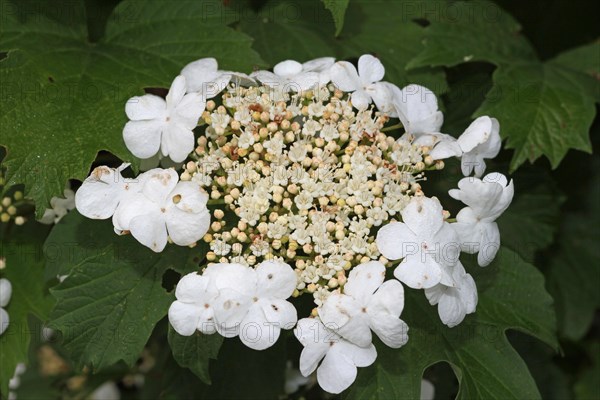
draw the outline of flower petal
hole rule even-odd
[[[195,148],[195,141],[193,131],[175,123],[171,123],[166,125],[162,138],[161,146],[161,150],[165,156],[169,156],[174,161],[178,163],[184,161]]]
[[[0,308],[0,335],[2,335],[8,328],[10,320],[9,315],[3,308]]]
[[[179,104],[183,98],[186,92],[186,78],[182,75],[178,75],[173,81],[166,97],[167,110],[169,112],[175,108]]]
[[[394,90],[394,103],[400,119],[404,126],[406,132],[416,135],[426,133],[432,133],[439,132],[443,122],[443,115],[438,109],[438,103],[435,94],[430,90],[422,86],[413,84],[407,86],[399,91]]]
[[[123,130],[123,138],[128,149],[138,158],[145,159],[152,157],[159,151],[161,143],[161,136],[166,125],[160,120],[156,119],[157,120],[133,121],[127,122]]]
[[[398,318],[386,313],[374,313],[371,317],[371,328],[386,345],[392,348],[399,348],[406,344],[408,340],[408,327],[405,322]]]
[[[196,332],[200,317],[200,306],[194,304],[184,303],[180,301],[174,301],[169,308],[168,313],[169,321],[177,333],[183,336],[191,336]]]
[[[0,307],[6,307],[10,300],[12,295],[12,286],[9,280],[5,279],[6,278],[1,278],[0,281]]]
[[[430,256],[426,256],[421,260],[421,253],[407,256],[396,268],[393,275],[399,280],[408,286],[415,289],[424,289],[432,287],[439,283],[442,277],[442,272],[438,263]]]
[[[358,89],[352,93],[351,98],[352,105],[359,110],[363,110],[367,108],[371,102],[372,100],[369,94],[365,91],[361,89]]]
[[[365,54],[360,57],[358,61],[358,73],[362,82],[366,84],[377,82],[383,79],[385,73],[385,69],[379,59],[369,54]]]
[[[232,289],[225,288],[220,290],[219,295],[213,302],[213,307],[217,324],[217,330],[223,337],[236,337],[240,332],[241,324],[245,317],[251,307],[252,299],[244,294]]]
[[[288,330],[293,328],[297,321],[297,312],[295,307],[289,301],[278,299],[263,299],[258,300],[257,304],[261,306],[267,321],[271,324],[273,324],[279,328]]]
[[[343,352],[346,348],[342,347],[341,349],[335,350],[338,345],[337,343],[328,351],[323,361],[317,370],[317,379],[321,388],[326,391],[333,394],[338,394],[345,390],[355,381],[357,374],[357,368],[351,360],[350,355]]]
[[[75,200],[76,207],[79,212],[86,217],[93,219],[106,219],[115,213],[125,189],[125,180],[117,170],[105,166],[101,166],[94,169],[89,177],[85,179],[82,185],[76,193]]]
[[[212,264],[204,271],[204,276],[208,276],[212,279],[217,290],[221,291],[224,289],[231,289],[247,297],[251,297],[255,295],[257,280],[255,270],[244,265],[233,263],[215,263],[217,264]]]
[[[385,276],[385,266],[381,263],[377,261],[366,262],[353,268],[350,273],[344,288],[344,293],[352,297],[362,305],[367,305],[373,294],[381,285],[383,283]]]
[[[396,260],[405,257],[408,251],[419,249],[413,246],[417,241],[417,237],[413,231],[404,223],[396,222],[392,222],[379,229],[376,239],[376,243],[379,250],[383,256],[391,260]]]
[[[261,297],[270,297],[278,299],[286,299],[290,297],[296,288],[297,282],[297,277],[295,272],[288,264],[277,261],[264,261],[258,265],[255,269],[257,277],[257,286]]]
[[[410,230],[419,236],[430,237],[442,228],[443,222],[443,210],[438,198],[430,198],[422,196],[418,196],[412,198],[408,205],[401,211],[402,218],[404,222]]]
[[[254,303],[249,309],[242,321],[240,327],[239,335],[240,339],[246,346],[255,350],[263,350],[270,347],[276,342],[280,335],[280,327],[275,324],[271,323],[267,320],[262,308],[258,303]]]
[[[125,107],[126,114],[129,119],[135,121],[158,119],[162,119],[165,117],[166,109],[166,103],[164,99],[158,96],[150,94],[145,94],[147,95],[133,97],[128,100]]]
[[[212,82],[217,75],[218,64],[216,59],[212,58],[203,58],[187,64],[180,73],[185,77],[187,86],[189,92],[200,92],[205,90],[205,84]]]
[[[186,212],[171,206],[165,214],[165,220],[169,236],[174,243],[181,246],[188,246],[200,240],[207,232],[210,226],[210,214],[207,210],[197,213]]]
[[[196,128],[198,121],[204,110],[206,105],[205,101],[201,95],[197,93],[191,93],[184,96],[180,103],[178,103],[173,112],[170,118],[176,118],[178,124],[185,128],[190,130]]]
[[[330,68],[335,62],[335,57],[320,57],[322,58],[317,58],[306,62],[302,64],[302,70],[306,72],[321,72],[326,69]]]
[[[210,279],[195,272],[192,272],[182,277],[177,284],[175,292],[176,298],[182,302],[189,303],[201,303],[211,296],[207,296],[207,291],[213,292],[212,293],[215,298],[218,292],[215,290],[210,290],[211,288],[209,285]]]
[[[131,219],[129,225],[129,229],[134,238],[142,244],[155,252],[161,252],[165,247],[167,243],[167,231],[164,219],[159,210],[151,214],[139,215]]]
[[[155,203],[159,207],[164,207],[169,195],[177,185],[179,177],[176,171],[172,169],[165,169],[158,168],[148,171],[144,175],[145,181],[143,185],[142,193],[151,201]]]
[[[401,283],[392,279],[383,283],[371,298],[367,306],[368,312],[384,312],[396,317],[401,315],[404,305],[404,289]]]
[[[351,63],[344,61],[338,61],[332,66],[330,70],[330,74],[331,80],[337,88],[345,92],[351,92],[361,88],[361,82],[356,69]]]
[[[482,116],[473,121],[470,125],[457,140],[463,152],[469,152],[479,145],[486,142],[490,138],[492,130],[492,120],[487,116]]]
[[[478,264],[483,267],[489,265],[494,259],[499,249],[500,245],[500,233],[497,225],[495,222],[483,224],[481,244],[479,249],[478,256]]]
[[[206,191],[202,187],[195,183],[190,181],[179,181],[169,196],[168,200],[170,204],[182,211],[196,213],[207,210],[207,204],[209,197]]]
[[[447,288],[444,294],[442,295],[438,304],[438,313],[442,322],[451,328],[461,323],[464,319],[466,315],[465,308],[460,298],[458,290],[454,288]]]
[[[347,340],[360,346],[366,346],[372,342],[372,337],[369,325],[369,320],[364,306],[350,296],[337,292],[333,292],[318,310],[319,316],[326,327],[333,330],[338,334]]]

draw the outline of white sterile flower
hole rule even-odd
[[[213,303],[218,294],[215,285],[208,276],[203,276],[194,272],[183,276],[178,283],[175,292],[177,300],[172,303],[168,311],[169,321],[177,333],[184,336],[191,336],[197,330],[205,334],[213,334],[216,330],[214,316]]]
[[[9,316],[4,307],[6,307],[10,301],[12,294],[12,286],[9,280],[2,278],[0,281],[0,336],[5,332],[9,325]]]
[[[210,214],[206,206],[208,199],[207,193],[198,185],[192,182],[178,182],[179,178],[177,173],[172,169],[165,170],[157,168],[144,173],[144,179],[142,190],[127,197],[125,201],[120,204],[113,217],[113,223],[116,231],[129,231],[139,242],[157,252],[162,251],[166,245],[168,235],[176,245],[186,246],[192,244],[202,238],[208,230],[210,223]]]
[[[291,361],[288,361],[286,365],[285,376],[285,381],[284,390],[287,395],[291,394],[296,392],[302,386],[307,385],[310,381],[310,377],[304,377],[298,369],[293,367]]]
[[[394,271],[394,276],[409,287],[419,289],[432,287],[439,283],[450,283],[451,279],[444,267],[450,267],[454,265],[458,258],[460,248],[458,235],[450,225],[443,220],[443,209],[438,199],[418,196],[412,199],[401,212],[403,222],[392,222],[382,227],[377,234],[376,243],[382,255],[391,260],[404,259]]]
[[[486,167],[484,159],[489,159],[497,156],[501,147],[501,139],[499,133],[500,128],[497,120],[486,116],[481,116],[471,123],[471,124],[459,138],[455,140],[449,140],[445,142],[437,144],[430,154],[434,159],[442,159],[454,156],[461,157],[461,168],[464,176],[469,176],[474,170],[477,177],[481,177],[485,171]]]
[[[135,179],[124,178],[120,173],[130,165],[128,164],[123,164],[117,168],[110,168],[106,166],[100,166],[94,169],[88,178],[86,178],[81,186],[77,191],[75,197],[75,205],[79,213],[91,219],[106,219],[112,216],[120,204],[131,195],[140,191],[143,185],[144,173]]]
[[[345,61],[339,61],[332,66],[330,72],[331,80],[337,88],[345,92],[352,92],[351,99],[352,105],[358,109],[366,109],[373,101],[379,110],[384,110],[391,101],[391,92],[388,84],[379,81],[383,79],[385,72],[384,67],[378,59],[369,54],[365,54],[358,59],[358,72],[356,67],[350,63]]]
[[[435,388],[433,384],[429,381],[425,379],[422,379],[421,384],[420,400],[434,400],[435,396]]]
[[[460,180],[458,184],[459,189],[453,189],[449,191],[450,196],[462,202],[468,206],[464,208],[456,215],[456,222],[452,224],[460,239],[462,251],[471,254],[478,253],[478,262],[480,266],[487,266],[494,258],[500,246],[500,235],[496,220],[508,207],[512,201],[514,194],[514,188],[512,179],[509,184],[504,174],[496,173],[490,173],[483,178],[467,177]]]
[[[451,328],[461,323],[467,314],[474,313],[478,300],[477,288],[471,275],[467,273],[461,263],[459,261],[452,269],[453,286],[439,284],[431,288],[425,290],[425,294],[431,305],[438,305],[438,313],[442,322]]]
[[[126,104],[126,113],[130,121],[124,126],[123,137],[127,148],[137,157],[144,159],[152,157],[160,150],[163,156],[169,156],[174,162],[183,162],[196,146],[192,129],[196,127],[198,120],[205,108],[205,101],[199,93],[186,93],[186,78],[180,75],[175,78],[165,99],[151,94],[130,98]]]
[[[408,341],[408,326],[399,318],[404,306],[404,291],[401,283],[396,280],[390,280],[384,283],[385,273],[385,266],[376,260],[355,266],[351,271],[343,289],[345,293],[336,292],[332,293],[318,310],[321,321],[330,328],[337,327],[333,330],[345,339],[362,347],[368,346],[372,341],[371,329],[387,345],[393,348],[399,348]]]
[[[241,85],[251,85],[256,83],[252,78],[245,74],[238,72],[219,70],[217,60],[213,58],[203,58],[187,64],[182,70],[180,74],[186,78],[188,92],[197,92],[201,94],[205,100],[213,98],[227,87],[228,83],[232,80]]]
[[[251,76],[255,78],[265,85],[272,88],[279,89],[284,93],[295,92],[302,92],[313,88],[321,84],[321,77],[319,72],[314,69],[318,64],[316,60],[303,64],[293,60],[286,60],[275,65],[272,72],[263,70],[252,73]],[[308,69],[304,68],[308,63]]]
[[[296,287],[297,281],[296,273],[289,265],[278,261],[264,261],[254,269],[240,264],[214,264],[208,267],[205,273],[214,280],[219,295],[214,302],[215,315],[217,322],[217,332],[226,337],[233,337],[239,335],[242,342],[247,346],[256,350],[263,350],[273,345],[279,337],[281,329],[291,329],[297,321],[297,315],[296,310],[290,302],[286,301],[292,294]]]
[[[331,80],[330,71],[335,62],[335,58],[331,57],[323,57],[302,63],[303,71],[308,72],[315,72],[319,74],[319,86],[323,86],[328,84]]]
[[[366,367],[372,364],[378,355],[374,345],[370,343],[365,347],[361,347],[346,340],[328,328],[317,318],[304,318],[299,321],[294,331],[295,335],[304,347],[300,357],[300,372],[307,377],[317,369],[317,380],[321,388],[330,393],[337,394],[345,390],[355,381],[357,374],[357,367]]]
[[[111,381],[107,381],[96,388],[89,396],[89,400],[120,400],[121,394],[119,388],[115,382]]]
[[[392,86],[393,98],[393,103],[406,132],[417,137],[421,135],[435,133],[439,132],[443,122],[443,114],[438,108],[438,104],[436,96],[431,90],[419,85],[411,84],[400,90]]]
[[[50,204],[51,208],[45,210],[43,217],[38,221],[44,224],[50,224],[57,223],[71,210],[75,208],[75,192],[69,188],[65,188],[63,192],[64,198],[56,197],[51,197]]]

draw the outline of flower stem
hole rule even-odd
[[[397,123],[399,124],[392,125],[381,129],[380,131],[382,132],[386,132],[402,128],[403,127],[402,123]]]

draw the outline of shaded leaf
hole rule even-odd
[[[211,382],[208,368],[210,359],[216,359],[223,341],[223,337],[219,334],[207,335],[197,332],[193,335],[189,337],[182,336],[175,332],[173,328],[169,325],[168,340],[173,356],[180,366],[188,368],[206,384],[210,384]]]

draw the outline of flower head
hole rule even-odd
[[[454,265],[458,257],[458,237],[456,233],[448,223],[444,222],[441,204],[438,199],[420,196],[412,198],[410,202],[401,212],[403,222],[393,222],[382,227],[377,233],[377,245],[381,253],[387,258],[393,260],[403,259],[394,272],[395,277],[412,288],[430,288],[441,282],[450,282],[449,277],[444,267]]]
[[[495,221],[509,206],[514,196],[514,189],[513,182],[508,182],[506,177],[499,173],[490,173],[482,179],[471,177],[461,179],[458,184],[459,189],[453,189],[449,191],[450,196],[468,205],[456,215],[456,222],[452,224],[460,239],[462,251],[471,254],[478,253],[478,262],[480,266],[487,266],[495,257],[500,245],[500,235],[498,227]]]
[[[7,306],[10,301],[12,294],[12,286],[9,280],[2,278],[0,281],[0,336],[5,332],[9,325],[9,316],[7,311],[3,308]]]
[[[348,388],[354,381],[357,375],[357,367],[366,367],[372,364],[377,356],[377,352],[372,342],[363,348],[345,339],[326,327],[318,318],[305,318],[298,321],[294,334],[304,347],[300,357],[300,371],[306,377],[317,369],[317,380],[322,389],[333,394],[337,394]]]
[[[200,93],[186,93],[186,78],[180,74],[173,82],[165,100],[156,95],[148,94],[131,98],[126,104],[126,113],[130,121],[124,126],[123,137],[127,148],[137,157],[145,159],[155,156],[160,150],[163,156],[169,156],[173,161],[178,162],[185,160],[194,147],[194,137],[192,129],[196,127],[198,120],[205,108],[205,101]]]

